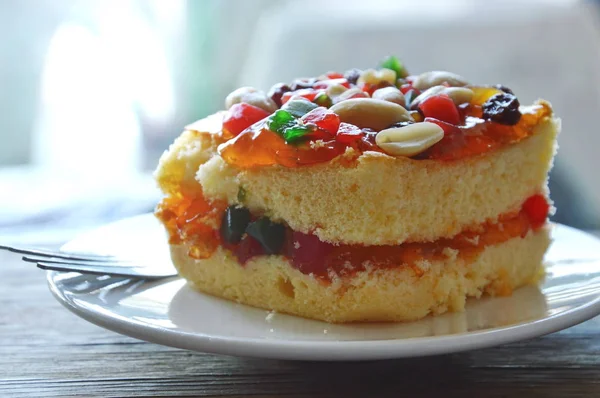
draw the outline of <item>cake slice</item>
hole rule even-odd
[[[437,71],[411,76],[393,56],[378,69],[353,70],[275,85],[268,94],[249,88],[237,89],[226,100],[226,110],[190,125],[161,158],[155,177],[166,196],[155,211],[168,232],[172,258],[182,277],[203,292],[258,307],[331,322],[416,320],[430,314],[464,310],[466,298],[485,294],[506,295],[522,285],[536,282],[542,274],[542,258],[550,242],[547,218],[552,209],[547,190],[547,174],[552,164],[560,124],[548,102],[541,100],[525,108],[506,87],[470,85],[459,75]]]

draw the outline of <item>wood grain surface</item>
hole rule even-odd
[[[302,397],[357,396],[378,397],[391,396],[426,397],[600,397],[600,317],[566,330],[533,340],[470,352],[424,358],[354,363],[293,362],[219,356],[190,352],[135,340],[97,327],[73,315],[54,300],[47,288],[43,272],[20,261],[17,255],[0,251],[0,397],[40,397],[97,396],[132,397],[153,396]]]

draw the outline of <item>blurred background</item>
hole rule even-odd
[[[436,69],[455,71],[474,83],[501,83],[512,88],[524,105],[541,96],[550,101],[563,121],[559,155],[551,177],[552,196],[559,210],[553,220],[584,229],[600,228],[600,155],[600,139],[596,119],[600,111],[600,2],[561,0],[516,0],[494,1],[459,0],[0,0],[0,242],[59,242],[98,224],[152,210],[160,195],[152,181],[151,172],[158,158],[185,125],[221,108],[225,96],[238,85],[250,85],[267,90],[273,83],[332,70],[373,67],[387,54],[396,54],[413,73]]]

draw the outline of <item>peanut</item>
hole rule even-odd
[[[231,108],[234,104],[241,103],[246,103],[260,108],[268,112],[273,112],[278,109],[277,105],[275,103],[267,94],[252,87],[242,87],[233,91],[226,97],[225,104],[226,109]]]
[[[454,87],[459,87],[464,86],[468,84],[466,80],[462,77],[456,74],[450,72],[442,71],[429,71],[431,72],[426,72],[416,77],[413,81],[412,86],[420,90],[425,90],[434,86],[438,86],[445,82]]]
[[[393,85],[395,84],[396,80],[396,73],[392,70],[384,68],[378,70],[372,69],[368,69],[363,71],[357,81],[357,85],[363,83],[376,85],[383,81],[385,81]]]
[[[381,131],[375,136],[377,145],[390,155],[411,157],[421,153],[428,149],[444,137],[443,129],[436,124],[428,122],[421,122],[399,127],[389,128]]]
[[[411,102],[410,107],[412,109],[419,104],[424,101],[428,98],[435,95],[444,94],[451,98],[456,105],[459,105],[465,103],[470,102],[473,96],[473,92],[471,89],[464,87],[453,87],[439,86],[435,86],[430,88],[423,92],[418,96]]]
[[[342,122],[350,123],[362,128],[371,128],[377,131],[381,130],[395,123],[411,120],[409,112],[403,107],[395,103],[378,99],[366,98],[352,98],[338,103],[332,106],[330,110],[337,114]]]
[[[372,98],[377,99],[383,100],[395,103],[400,105],[404,107],[405,103],[405,98],[401,91],[395,87],[391,86],[389,87],[381,88],[373,92]]]

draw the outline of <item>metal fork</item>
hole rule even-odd
[[[38,268],[46,270],[50,270],[72,272],[78,272],[84,274],[104,275],[126,277],[142,279],[158,279],[171,277],[177,275],[176,270],[172,267],[152,267],[140,265],[129,261],[120,260],[111,256],[104,256],[89,254],[72,253],[36,248],[28,248],[0,245],[0,249],[7,250],[15,253],[24,254],[22,260],[28,262],[36,263]]]

